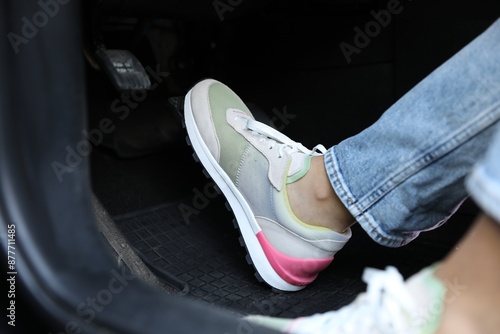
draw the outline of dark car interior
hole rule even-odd
[[[211,77],[226,84],[242,97],[257,118],[310,148],[319,143],[329,147],[369,126],[413,86],[487,28],[500,14],[500,2],[493,0],[482,1],[376,0],[213,0],[163,1],[112,0],[17,2],[12,0],[2,2],[2,33],[16,32],[20,39],[8,38],[0,56],[3,72],[0,91],[0,175],[1,179],[0,210],[3,226],[15,224],[17,241],[16,327],[6,325],[6,332],[27,333],[28,326],[34,326],[40,333],[271,333],[240,321],[241,315],[252,314],[295,317],[337,309],[351,302],[366,287],[360,278],[364,267],[396,266],[405,277],[443,258],[465,232],[478,210],[468,199],[444,227],[426,232],[409,245],[396,249],[384,248],[370,239],[358,225],[353,227],[353,239],[313,284],[294,294],[278,291],[261,282],[247,259],[230,211],[187,144],[183,120],[183,97],[196,82]]]

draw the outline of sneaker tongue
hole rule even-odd
[[[301,178],[309,171],[310,167],[311,156],[302,152],[295,152],[291,154],[291,161],[287,176],[287,184],[293,183]]]
[[[422,270],[408,279],[406,283],[408,289],[414,300],[416,307],[416,312],[415,316],[416,326],[421,329],[420,334],[431,334],[436,332],[440,324],[441,317],[445,299],[446,289],[443,283],[441,283],[434,275],[437,266],[432,266]]]

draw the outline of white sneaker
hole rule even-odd
[[[350,304],[338,310],[295,319],[284,319],[257,315],[247,316],[246,320],[254,324],[274,329],[288,334],[434,334],[439,327],[442,309],[444,303],[446,290],[445,286],[433,276],[435,268],[431,267],[425,269],[413,276],[405,283],[402,277],[394,267],[388,267],[385,271],[369,268],[365,269],[363,280],[368,284],[367,291],[361,294]]]
[[[236,220],[252,262],[263,281],[277,289],[287,291],[296,291],[313,282],[319,273],[331,263],[336,252],[340,250],[350,238],[352,232],[338,233],[326,228],[309,225],[299,220],[291,210],[286,190],[287,185],[300,179],[309,169],[311,156],[322,155],[326,150],[321,144],[310,150],[263,123],[256,121],[249,110],[239,97],[225,85],[215,80],[207,79],[196,84],[186,95],[184,112],[187,131],[192,147],[204,167],[225,196],[234,213]]]

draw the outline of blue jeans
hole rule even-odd
[[[500,223],[500,18],[484,32],[424,79],[384,113],[380,119],[367,129],[329,149],[324,158],[331,183],[338,196],[365,231],[378,243],[390,247],[397,247],[407,244],[418,236],[420,232],[436,228],[445,222],[469,195],[482,209]]]

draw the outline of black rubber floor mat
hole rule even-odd
[[[158,207],[113,217],[119,228],[134,247],[148,259],[159,271],[163,271],[175,276],[184,283],[185,288],[183,293],[190,297],[220,306],[236,312],[251,314],[262,314],[286,317],[295,317],[337,309],[353,300],[357,294],[366,288],[360,277],[365,266],[383,268],[389,265],[396,266],[405,277],[432,263],[441,259],[462,235],[472,219],[471,215],[458,213],[449,223],[437,230],[426,233],[409,245],[396,249],[385,248],[375,243],[356,225],[353,229],[353,237],[343,250],[339,252],[332,265],[320,274],[315,282],[300,292],[286,293],[274,290],[255,279],[253,266],[247,265],[245,249],[239,245],[239,232],[232,227],[233,215],[225,210],[223,196],[215,196],[212,182],[207,180],[206,184],[193,190],[193,197]]]

